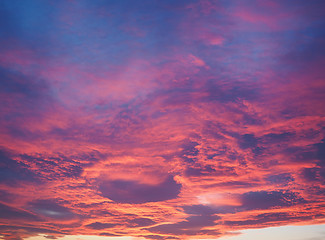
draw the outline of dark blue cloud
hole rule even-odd
[[[105,232],[103,232],[98,235],[103,236],[105,236],[118,237],[122,235],[119,235],[111,233]]]
[[[238,188],[242,188],[253,187],[257,185],[258,184],[254,182],[242,181],[225,181],[227,182],[223,182],[210,185],[210,187],[218,186],[221,187],[225,187]]]
[[[5,219],[17,219],[25,221],[40,221],[40,218],[37,216],[29,212],[22,210],[0,203],[0,218]]]
[[[148,228],[149,231],[155,233],[167,234],[178,235],[196,235],[204,233],[202,232],[202,228],[210,226],[214,226],[216,224],[215,221],[220,219],[221,218],[217,216],[213,216],[207,215],[209,216],[191,216],[189,217],[184,221],[173,224],[164,224],[160,225],[150,228]],[[216,234],[215,231],[214,234]]]
[[[199,150],[195,147],[199,145],[200,144],[194,141],[186,141],[181,145],[182,149],[178,156],[183,159],[185,163],[193,163],[196,161],[196,157],[199,153]]]
[[[255,134],[245,134],[243,135],[242,135],[238,141],[239,145],[242,149],[252,148],[252,149],[257,147],[258,139],[253,135]]]
[[[185,108],[191,104],[198,104],[199,102],[206,103],[220,102],[225,104],[231,102],[236,102],[240,99],[247,99],[251,100],[256,99],[257,91],[254,87],[233,81],[231,81],[231,84],[227,83],[223,80],[208,80],[204,78],[200,77],[200,79],[190,79],[186,82],[180,86],[179,85],[175,86],[174,85],[168,86],[166,88],[157,90],[151,97],[159,98],[163,100],[162,103],[165,106],[181,106]],[[260,121],[237,108],[232,110],[244,115],[245,120],[253,122],[258,122]],[[204,83],[203,87],[197,87],[196,80]],[[182,78],[184,73],[182,72],[179,77],[176,76],[176,78]]]
[[[319,168],[306,168],[302,169],[302,176],[303,176],[305,180],[310,181],[318,181],[319,179],[319,174],[318,176],[319,170]]]
[[[145,235],[144,237],[147,239],[162,240],[167,239],[163,236],[159,235]]]
[[[188,206],[184,206],[181,208],[183,208],[185,213],[193,215],[210,216],[216,214],[234,213],[242,210],[244,210],[239,207],[235,207],[230,205],[224,205],[209,207],[211,206],[201,205],[192,205]]]
[[[74,161],[71,157],[62,156],[64,155],[58,156],[45,158],[41,157],[35,157],[24,154],[20,156],[22,157],[21,158],[29,162],[34,164],[41,169],[43,174],[43,178],[49,179],[70,178],[76,178],[80,176],[83,171],[82,165],[84,165],[78,161]]]
[[[208,94],[210,95],[202,100],[209,101],[219,101],[224,103],[229,102],[234,102],[240,100],[238,99],[254,100],[258,96],[258,92],[256,87],[250,86],[246,83],[245,84],[234,81],[230,82],[233,84],[229,84],[227,79],[227,82],[220,80],[209,80],[206,84],[206,90]]]
[[[265,135],[261,137],[261,141],[263,141],[267,143],[278,143],[289,140],[291,138],[295,136],[295,133],[289,132],[285,132],[283,133],[270,133]]]
[[[294,179],[291,174],[287,173],[281,173],[283,174],[271,175],[267,177],[266,176],[266,180],[270,182],[271,183],[276,184],[280,184],[285,185],[289,183],[290,182],[294,181]]]
[[[57,234],[61,235],[67,233],[65,230],[59,231],[47,228],[37,227],[22,226],[10,225],[0,225],[1,234],[2,232],[4,235],[9,237],[8,239],[12,239],[10,238],[11,236],[18,237],[20,236],[18,235],[21,230],[23,230],[29,234]]]
[[[39,176],[27,168],[29,167],[24,164],[13,160],[10,156],[10,154],[3,150],[0,150],[0,183],[3,183],[9,185],[15,185],[19,183],[20,182],[27,182],[40,183]]]
[[[155,224],[155,221],[152,220],[148,218],[137,218],[133,219],[129,221],[128,220],[128,224],[132,227],[142,227],[149,226]]]
[[[324,5],[318,8],[314,8],[309,5],[307,6],[305,5],[305,10],[309,9],[311,15],[309,17],[315,18],[313,22],[311,22],[304,28],[299,31],[295,32],[292,37],[297,37],[295,38],[299,44],[300,48],[291,48],[289,52],[283,56],[284,60],[289,63],[298,66],[303,66],[308,67],[314,63],[313,61],[317,61],[322,59],[325,53],[325,48],[323,47],[325,43],[325,23],[324,18],[320,18],[314,13],[318,11],[323,11],[320,9],[324,9]],[[301,38],[301,36],[308,36],[308,42],[305,38]]]
[[[57,239],[57,237],[52,235],[45,235],[44,237],[48,239]]]
[[[323,138],[322,142],[313,145],[315,149],[315,151],[314,152],[310,151],[307,156],[308,156],[307,160],[316,160],[317,167],[309,168],[304,168],[301,173],[303,178],[307,180],[308,181],[318,181],[325,182],[325,141]]]
[[[142,237],[146,238],[147,239],[161,240],[176,239],[180,239],[179,237],[165,236],[160,235],[156,235],[150,234],[152,235],[143,235]]]
[[[35,213],[43,217],[55,219],[60,220],[68,220],[78,218],[78,215],[74,213],[69,209],[65,207],[58,204],[55,200],[47,199],[42,199],[31,202],[30,202],[28,207]]]
[[[197,156],[199,152],[199,150],[195,147],[199,145],[199,143],[192,141],[188,141],[182,144],[182,149],[183,149],[181,153],[181,154],[189,156]]]
[[[270,224],[275,223],[282,222],[303,221],[311,220],[315,217],[321,217],[325,215],[323,214],[318,214],[315,216],[308,215],[308,216],[304,215],[303,213],[299,214],[291,215],[293,214],[282,212],[278,212],[280,213],[265,213],[257,215],[252,217],[253,218],[248,220],[234,221],[225,221],[224,224],[230,226],[257,226],[270,226]]]
[[[184,212],[191,215],[196,215],[207,216],[212,215],[218,212],[215,208],[212,208],[208,206],[204,205],[191,205],[187,206],[183,206]]]
[[[185,171],[185,175],[189,177],[198,177],[212,175],[219,175],[215,173],[218,172],[211,166],[206,166],[202,167],[202,166],[200,167],[187,167]]]
[[[12,202],[17,196],[16,195],[4,190],[0,190],[0,201],[6,203]]]
[[[290,132],[285,132],[283,133],[270,133],[265,135],[261,137],[257,137],[253,134],[245,134],[238,137],[238,143],[240,148],[245,149],[251,149],[254,154],[258,155],[264,152],[270,144],[278,144],[283,143],[287,141],[291,138],[295,136],[295,134]]]
[[[297,162],[308,162],[312,161],[316,159],[316,155],[314,150],[307,147],[306,148],[298,147],[288,147],[284,152],[290,156],[290,160]]]
[[[187,166],[184,172],[185,176],[190,177],[195,177],[214,176],[235,176],[237,175],[236,171],[234,167],[228,167],[220,165],[220,164],[215,166],[209,165],[203,165],[196,163],[194,164],[189,164],[189,166]]]
[[[306,203],[306,201],[295,193],[288,191],[259,191],[255,192],[249,192],[245,193],[240,197],[243,209],[249,209],[247,210],[254,209],[267,209],[277,207],[286,207],[304,203]]]
[[[27,75],[15,70],[0,67],[0,96],[3,102],[0,108],[1,113],[0,118],[0,122],[6,129],[10,135],[18,139],[23,139],[28,141],[42,137],[40,132],[31,132],[25,125],[26,120],[32,120],[36,122],[41,122],[46,113],[52,110],[55,102],[54,95],[46,81],[39,79],[37,76]]]
[[[17,71],[0,67],[0,79],[1,77],[0,86],[0,93],[5,93],[14,95],[17,97],[24,97],[26,101],[28,99],[29,101],[33,100],[38,100],[44,96],[45,92],[49,90],[47,84],[43,81],[35,79],[35,77],[27,76]]]
[[[180,192],[181,185],[174,180],[172,176],[169,176],[165,181],[157,185],[152,185],[139,183],[135,181],[116,180],[112,181],[106,181],[102,182],[99,186],[99,190],[103,196],[108,198],[116,202],[123,203],[133,203],[137,204],[141,203],[162,201],[176,198]]]
[[[323,139],[321,143],[319,143],[315,144],[316,150],[316,158],[320,161],[319,164],[320,166],[324,166],[325,168],[325,139]]]
[[[108,229],[106,228],[111,228],[117,225],[118,224],[107,223],[96,222],[86,225],[86,227],[97,230]]]
[[[208,230],[202,230],[202,228],[215,225],[217,220],[221,220],[220,216],[214,215],[215,210],[209,207],[202,205],[193,205],[189,206],[183,206],[184,212],[190,215],[186,220],[172,224],[164,224],[149,228],[147,229],[151,232],[164,234],[181,235],[188,235],[205,234],[209,234]],[[216,231],[212,231],[210,234],[216,235],[220,234]]]

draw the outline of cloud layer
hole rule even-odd
[[[224,0],[158,1],[60,1],[50,2],[38,0],[31,2],[14,0],[0,2],[0,172],[0,234],[6,239],[19,239],[46,233],[53,238],[65,235],[128,236],[150,239],[208,239],[224,236],[238,230],[293,224],[324,223],[325,201],[325,67],[324,1],[228,1]]]

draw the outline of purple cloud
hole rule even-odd
[[[102,182],[99,186],[99,190],[103,196],[109,198],[114,201],[120,203],[134,203],[138,204],[142,203],[163,201],[176,198],[180,192],[181,185],[174,180],[172,176],[169,176],[166,180],[161,183],[157,185],[152,185],[139,183],[135,181],[115,180]]]

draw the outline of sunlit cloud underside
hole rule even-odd
[[[321,0],[306,1],[302,0],[261,1],[255,0],[195,0],[81,1],[5,0],[0,2],[0,234],[5,240],[36,239],[118,239],[122,240],[153,239],[268,239],[281,239],[279,231],[290,233],[305,231],[295,240],[324,239],[320,230],[325,221],[325,2]],[[253,234],[263,232],[263,238]]]

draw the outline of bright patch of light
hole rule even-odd
[[[236,236],[224,237],[217,239],[220,240],[275,240],[273,239],[282,240],[325,240],[325,225],[306,225],[304,226],[289,226],[273,227],[261,229],[247,230],[243,230],[241,234]]]

